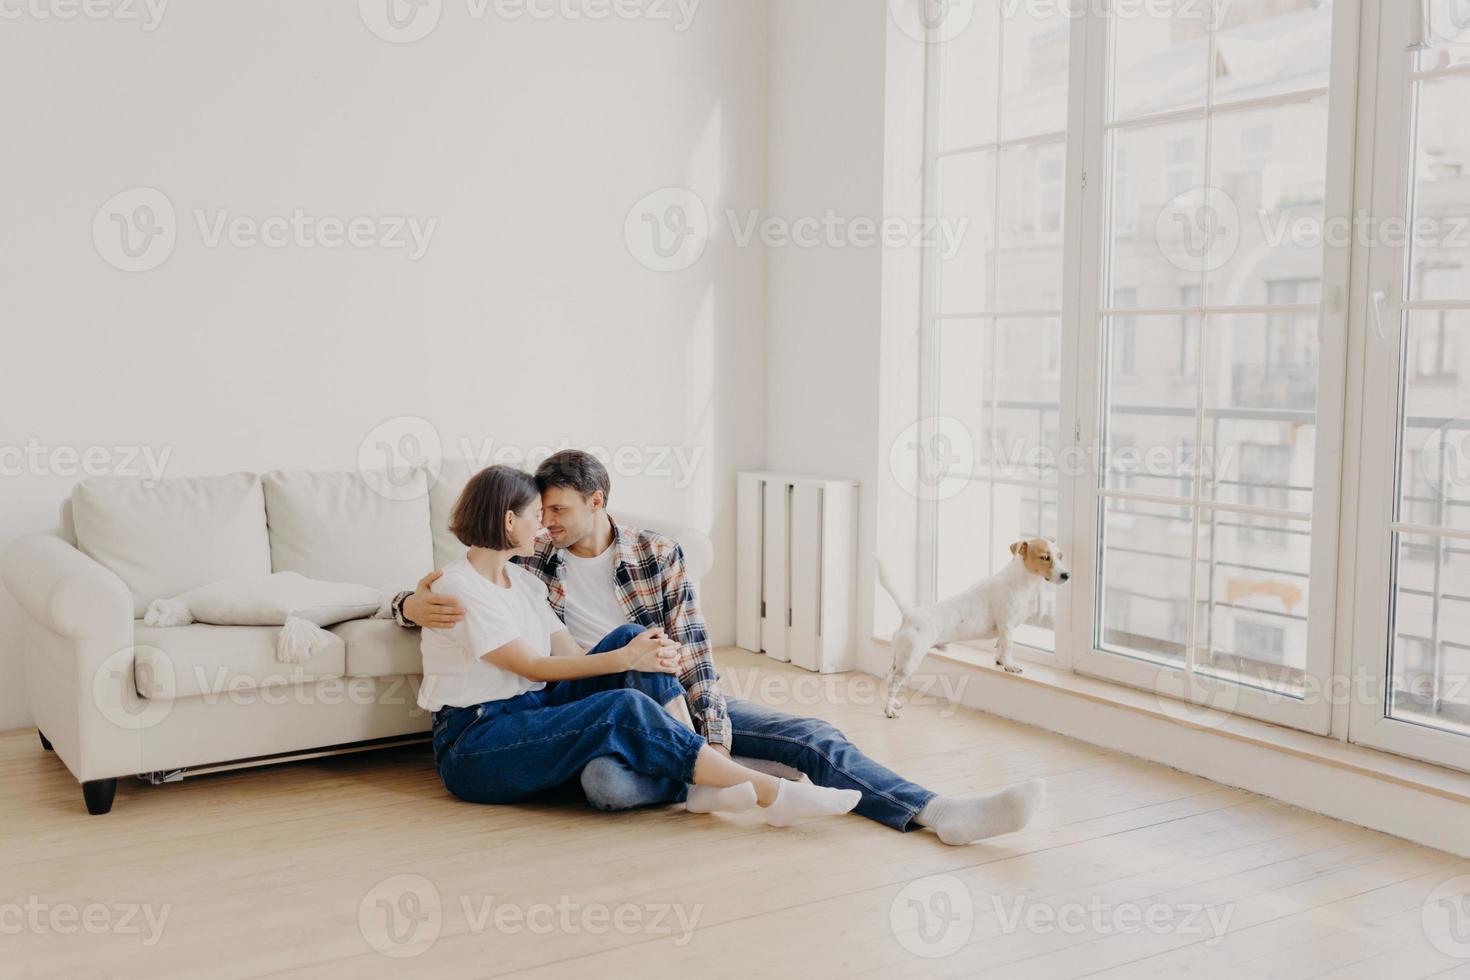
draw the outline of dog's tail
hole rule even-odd
[[[904,598],[902,598],[891,582],[881,558],[875,558],[879,582],[893,599],[905,619],[913,617],[914,610]]]

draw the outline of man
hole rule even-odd
[[[990,794],[961,797],[942,796],[904,779],[866,756],[835,727],[819,719],[798,717],[763,705],[723,696],[693,584],[688,578],[680,545],[661,535],[619,524],[606,511],[611,482],[605,467],[592,455],[571,449],[549,457],[535,473],[545,512],[543,523],[548,533],[531,558],[519,560],[546,583],[551,606],[583,649],[591,647],[614,628],[632,622],[651,628],[660,627],[682,647],[679,677],[696,727],[714,749],[733,755],[792,767],[819,785],[860,791],[857,813],[901,831],[929,826],[946,844],[964,844],[1022,829],[1038,806],[1045,787],[1038,780]],[[685,786],[633,772],[613,757],[603,757],[585,766],[580,780],[590,802],[601,809],[616,810],[683,800]],[[435,572],[420,582],[417,591],[396,596],[393,611],[400,625],[449,628],[463,616],[456,599],[434,595],[427,587],[439,576]]]

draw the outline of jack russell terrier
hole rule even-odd
[[[1012,674],[1022,672],[1010,659],[1012,632],[1035,610],[1041,582],[1058,584],[1067,582],[1071,576],[1055,543],[1041,537],[1017,542],[1009,547],[1014,558],[1002,570],[965,591],[934,604],[918,608],[910,606],[895,590],[880,559],[878,563],[879,581],[899,607],[904,619],[893,639],[894,659],[888,682],[886,717],[898,718],[903,688],[930,648],[957,641],[996,639],[996,664]]]

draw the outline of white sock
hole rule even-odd
[[[736,812],[751,809],[757,805],[757,796],[753,784],[746,782],[730,787],[719,788],[709,786],[689,785],[686,802],[686,810],[691,813]]]
[[[959,797],[935,796],[915,817],[919,823],[934,830],[945,844],[962,845],[1020,830],[1031,820],[1045,795],[1045,784],[1039,778],[989,794]]]
[[[843,814],[851,811],[861,801],[861,794],[855,790],[846,790],[782,780],[775,800],[762,810],[769,826],[785,827],[806,819]]]

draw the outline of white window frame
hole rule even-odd
[[[1391,662],[1390,612],[1394,583],[1391,576],[1395,530],[1413,533],[1414,524],[1393,524],[1397,469],[1400,368],[1408,311],[1470,308],[1466,302],[1405,301],[1406,248],[1391,242],[1358,243],[1353,299],[1360,328],[1354,333],[1353,370],[1360,383],[1354,386],[1361,418],[1355,464],[1357,519],[1354,535],[1345,538],[1342,604],[1353,611],[1346,669],[1367,684],[1353,684],[1347,735],[1351,742],[1470,771],[1470,737],[1386,716]],[[1387,217],[1404,216],[1413,177],[1409,168],[1414,113],[1410,111],[1414,62],[1415,23],[1389,0],[1364,0],[1366,23],[1376,24],[1376,30],[1365,32],[1364,62],[1374,61],[1376,72],[1364,78],[1361,117],[1363,139],[1358,156],[1372,159],[1371,179],[1359,184],[1375,228]],[[1470,539],[1470,533],[1426,528],[1432,537]],[[1437,75],[1465,74],[1464,70],[1447,70]]]
[[[1100,438],[1099,368],[1105,209],[1116,195],[1105,179],[1105,102],[1109,88],[1109,26],[1097,3],[1082,1],[1071,26],[1066,153],[1067,192],[1064,225],[1061,386],[1058,420],[1064,446],[1096,447]],[[1331,690],[1337,615],[1338,542],[1347,350],[1345,297],[1351,268],[1351,249],[1325,249],[1320,309],[1321,369],[1319,376],[1307,663],[1309,697],[1300,700],[1233,684],[1231,711],[1325,735],[1334,727],[1331,699],[1310,695]],[[1058,535],[1072,562],[1073,584],[1057,591],[1054,651],[1019,646],[1018,657],[1144,689],[1159,689],[1160,666],[1100,650],[1095,644],[1099,490],[1096,475],[1084,469],[1058,475]],[[1332,66],[1329,87],[1328,146],[1354,146],[1360,6],[1350,0],[1339,0],[1334,6]],[[920,338],[920,413],[931,420],[937,413],[937,374],[934,337],[937,262],[925,261]],[[918,582],[920,599],[935,599],[937,505],[930,501],[919,506]],[[1353,181],[1352,153],[1330,154],[1324,218],[1346,220],[1352,213]],[[938,214],[932,179],[938,134],[931,113],[925,136],[925,213]],[[928,106],[939,105],[938,45],[930,46],[926,85]],[[1211,703],[1218,694],[1203,691],[1197,699]],[[1255,107],[1272,104],[1270,99],[1250,102]],[[1239,306],[1224,312],[1252,312]]]

